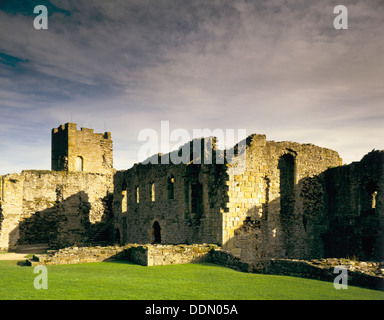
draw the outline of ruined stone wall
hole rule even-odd
[[[338,257],[355,256],[361,259],[384,259],[384,155],[384,151],[374,151],[364,156],[360,162],[355,162],[349,165],[329,169],[324,175],[324,181],[327,194],[326,210],[329,221],[329,228],[324,236],[325,249],[327,257]]]
[[[2,198],[0,202],[0,250],[8,250],[8,247],[14,247],[17,242],[18,238],[18,225],[20,217],[22,210],[22,201],[23,189],[22,184],[18,175],[14,174],[10,175],[1,177],[2,191]]]
[[[252,135],[245,140],[245,159],[239,147],[232,158],[227,157],[225,163],[176,165],[168,164],[138,164],[129,170],[118,172],[115,176],[115,193],[114,197],[115,225],[122,243],[134,242],[139,243],[218,243],[246,261],[252,262],[256,259],[275,257],[288,257],[307,258],[322,255],[324,250],[321,235],[327,230],[328,222],[326,214],[326,196],[323,183],[319,175],[330,167],[341,165],[341,160],[337,152],[308,144],[267,141],[265,135]],[[170,198],[170,178],[174,181]],[[156,231],[161,235],[160,239],[156,239]]]
[[[338,152],[308,144],[267,141],[265,135],[252,135],[232,149],[224,151],[216,150],[216,140],[212,138],[208,147],[199,140],[202,153],[200,158],[196,158],[191,143],[170,154],[153,156],[159,163],[137,164],[130,169],[116,172],[112,168],[112,141],[109,133],[99,134],[85,128],[76,129],[76,124],[69,123],[52,130],[52,168],[56,171],[27,171],[0,177],[0,249],[13,249],[19,244],[48,242],[59,247],[85,243],[93,232],[103,230],[97,226],[107,225],[113,212],[113,239],[120,243],[156,243],[167,244],[212,243],[219,244],[247,263],[253,263],[259,259],[280,258],[293,258],[304,259],[350,255],[354,254],[363,259],[383,257],[384,181],[383,151],[372,151],[359,162],[343,167]],[[179,164],[162,160],[171,155],[181,160],[184,150],[189,150],[188,157]],[[207,152],[213,157],[213,164],[204,163]]]
[[[114,210],[115,216],[115,233],[120,235],[120,242],[176,244],[181,243],[220,243],[222,239],[221,234],[221,212],[224,207],[227,195],[222,191],[226,189],[225,181],[226,172],[225,165],[204,164],[201,160],[209,152],[213,159],[215,155],[215,145],[213,139],[207,139],[207,143],[198,138],[196,143],[200,149],[199,156],[193,156],[193,144],[188,143],[172,154],[156,155],[150,158],[152,162],[145,164],[136,164],[131,169],[118,172],[115,176]],[[174,164],[174,156],[179,157],[180,164]],[[191,152],[182,153],[189,148]]]
[[[148,245],[128,244],[123,246],[116,246],[77,247],[77,246],[61,249],[57,251],[51,250],[46,254],[34,255],[33,259],[28,259],[26,264],[31,266],[42,265],[56,265],[69,264],[88,263],[115,260],[125,260],[145,266],[152,266],[178,264],[196,263],[211,260],[211,252],[218,246],[206,244],[184,245]]]
[[[245,261],[252,262],[256,259],[264,258],[287,257],[306,258],[320,254],[322,249],[319,229],[326,228],[326,218],[324,214],[322,186],[316,176],[331,166],[337,166],[341,164],[341,160],[335,151],[308,144],[302,144],[291,142],[281,142],[267,141],[265,135],[254,135],[247,138],[246,163],[245,171],[240,174],[229,165],[228,172],[228,200],[227,209],[223,216],[223,246]]]
[[[126,171],[117,172],[115,176],[114,210],[116,231],[120,236],[120,242],[177,244],[178,243],[216,243],[220,241],[220,217],[219,202],[212,198],[210,194],[214,187],[214,166],[197,165],[193,164],[188,165],[182,164],[177,165],[169,164],[139,164]]]
[[[93,129],[83,128],[78,131],[76,123],[68,123],[52,130],[52,156],[51,160],[52,166],[52,170],[59,171],[78,171],[106,173],[113,168],[113,146],[110,132],[100,133],[94,133]]]
[[[89,263],[120,259],[123,260],[126,255],[125,251],[129,249],[132,245],[127,246],[110,246],[80,247],[76,246],[64,248],[59,250],[49,250],[47,254],[42,254],[34,255],[32,259],[27,259],[26,264],[30,266],[43,265],[59,265],[70,264]]]
[[[87,173],[40,171],[31,170],[16,174],[10,174],[1,177],[3,188],[3,197],[1,202],[0,249],[5,250],[11,250],[16,248],[18,244],[41,243],[49,243],[57,247],[64,247],[76,243],[80,244],[85,242],[98,223],[104,219],[108,213],[108,200],[113,192],[113,175]]]
[[[197,263],[201,262],[210,261],[210,251],[217,247],[216,246],[204,244],[205,245],[179,245],[175,246],[169,245],[153,245],[145,246],[147,253],[147,260],[145,265],[150,266],[165,265],[178,264]],[[135,250],[134,246],[132,249]]]

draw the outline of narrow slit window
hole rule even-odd
[[[155,200],[155,183],[152,183],[151,186],[151,201],[154,202]]]
[[[168,199],[174,199],[174,188],[175,178],[172,176],[168,178]]]
[[[136,203],[139,203],[140,200],[139,187],[136,187]]]
[[[121,207],[122,213],[126,212],[127,210],[127,184],[125,180],[122,185],[122,194]]]

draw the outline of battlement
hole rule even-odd
[[[103,173],[113,168],[113,145],[110,132],[98,133],[94,133],[94,129],[81,127],[78,131],[76,123],[66,123],[65,125],[61,125],[57,128],[52,129],[52,141],[51,162],[52,170],[57,171],[74,171],[97,172]]]
[[[77,130],[77,124],[75,123],[66,123],[65,125],[61,125],[57,128],[53,128],[52,130],[52,134],[71,132],[72,132],[76,131],[77,133],[81,132],[88,133],[94,133],[94,130],[95,129],[81,127],[80,130]],[[105,132],[103,133],[95,133],[96,134],[101,135],[102,138],[107,139],[111,139],[111,133],[109,132]]]
[[[77,130],[77,124],[75,123],[67,123],[63,125],[61,125],[57,128],[53,128],[52,131],[52,133],[67,132],[65,131],[72,130]]]

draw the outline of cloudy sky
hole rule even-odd
[[[339,151],[345,163],[360,160],[362,156],[373,149],[384,149],[384,0],[315,1],[309,0],[112,0],[46,0],[30,1],[1,0],[0,5],[0,174],[19,172],[24,169],[50,169],[50,139],[51,129],[67,122],[76,122],[79,127],[92,127],[97,132],[111,131],[114,142],[114,162],[117,169],[129,168],[138,158],[138,149],[144,144],[138,140],[139,132],[147,127],[160,132],[160,121],[169,121],[170,129],[184,128],[190,132],[194,129],[246,129],[248,134],[255,133],[266,134],[268,140],[311,143]],[[332,12],[337,4],[345,4],[348,10],[348,30],[335,30],[333,23],[337,15]],[[33,12],[35,5],[45,5],[48,10],[48,30],[35,30],[33,23],[36,16]]]

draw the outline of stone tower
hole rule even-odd
[[[67,123],[51,130],[52,132],[51,159],[51,169],[54,171],[80,171],[96,173],[105,173],[109,171],[113,168],[113,145],[110,132],[100,133],[94,133],[93,129],[83,128],[78,131],[76,123]]]

